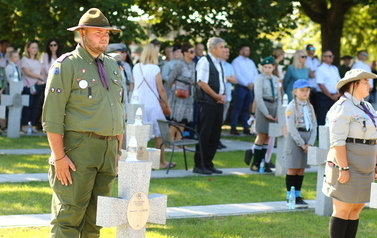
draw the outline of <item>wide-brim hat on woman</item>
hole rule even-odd
[[[78,25],[73,27],[67,28],[67,30],[71,31],[75,31],[79,29],[86,28],[99,28],[109,30],[113,32],[121,32],[121,30],[116,28],[116,27],[110,25],[108,20],[99,9],[95,8],[91,8],[85,13],[83,15],[80,19]]]
[[[337,83],[336,88],[339,89],[342,87],[346,84],[350,82],[362,79],[366,79],[377,78],[377,75],[373,73],[368,72],[362,69],[353,69],[351,70],[346,72],[345,76]]]

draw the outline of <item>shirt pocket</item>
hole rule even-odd
[[[115,94],[115,98],[117,102],[123,103],[124,97],[124,88],[122,84],[122,82],[118,77],[114,77],[109,80],[110,82],[111,80],[112,87],[111,85],[111,89]]]

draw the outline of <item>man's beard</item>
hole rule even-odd
[[[108,42],[104,45],[101,45],[95,46],[95,44],[87,38],[85,37],[83,38],[84,48],[88,49],[92,52],[96,54],[101,54],[105,52],[107,48]]]

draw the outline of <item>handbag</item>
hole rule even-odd
[[[154,95],[155,95],[159,102],[159,103],[164,115],[166,116],[171,115],[171,111],[167,103],[160,97],[156,95],[154,91],[153,91],[151,87],[146,80],[143,74],[142,68],[141,67],[141,63],[139,63],[141,73],[144,81],[150,89]]]
[[[189,89],[190,87],[190,83],[187,82],[182,80],[176,79],[177,83],[176,84],[175,96],[179,98],[185,99],[189,97],[190,93]]]

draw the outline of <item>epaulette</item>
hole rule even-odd
[[[72,55],[72,52],[70,52],[68,53],[62,54],[56,61],[60,63],[64,61],[65,59],[71,55]]]
[[[338,105],[342,105],[347,99],[346,97],[341,97],[337,102]]]

